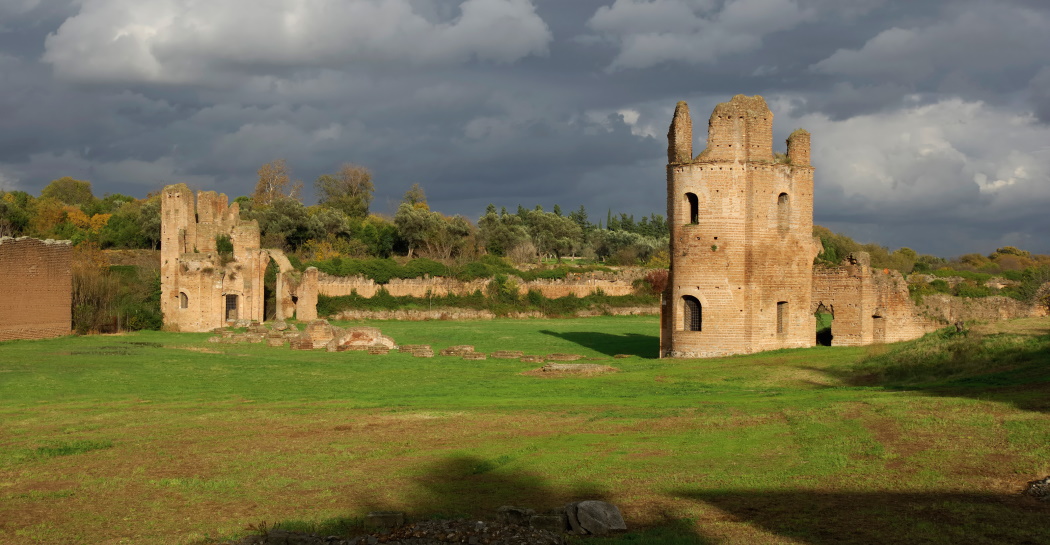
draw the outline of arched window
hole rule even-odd
[[[179,307],[183,309],[189,308],[188,307],[188,297],[186,293],[180,291],[179,296]]]
[[[698,224],[699,212],[698,198],[696,194],[692,193],[686,193],[686,197],[689,205],[689,223],[694,225]]]
[[[695,297],[687,295],[683,297],[684,316],[683,329],[690,331],[702,331],[702,307],[699,301]]]
[[[789,228],[790,216],[790,205],[788,193],[782,193],[778,196],[777,209],[778,228],[781,230],[786,230]]]

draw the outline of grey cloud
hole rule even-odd
[[[1031,72],[1042,59],[1044,51],[1050,50],[1050,35],[1046,31],[1050,21],[1047,14],[1027,8],[1006,6],[997,4],[967,2],[960,7],[945,10],[946,18],[937,20],[925,26],[908,27],[898,26],[881,31],[859,49],[840,49],[830,56],[812,66],[814,72],[910,84],[940,79],[947,73],[959,72],[986,77],[1018,70]]]
[[[435,24],[415,11],[407,0],[390,0],[385,2],[324,0],[306,3],[277,0],[267,3],[249,1],[190,4],[173,0],[142,2],[130,0],[84,0],[77,15],[68,19],[46,41],[45,59],[61,77],[86,81],[136,81],[187,84],[217,78],[220,82],[236,76],[236,72],[266,73],[274,67],[329,67],[358,62],[386,62],[413,65],[460,63],[474,59],[499,63],[515,62],[527,55],[545,55],[552,34],[529,0],[464,0],[455,20]]]

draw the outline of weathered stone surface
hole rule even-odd
[[[368,327],[353,327],[341,332],[333,341],[338,346],[338,351],[351,350],[366,350],[380,347],[388,350],[393,349],[396,345],[393,339],[384,335],[378,328]]]
[[[575,354],[558,353],[547,354],[546,358],[547,360],[556,361],[573,361],[577,360],[582,359],[583,356]]]
[[[561,372],[570,373],[587,373],[589,374],[596,373],[614,372],[618,370],[614,367],[598,364],[576,363],[548,363],[540,369],[542,372],[553,373]]]
[[[524,363],[543,363],[545,360],[545,356],[531,355],[525,355],[518,360]]]
[[[487,358],[486,354],[482,353],[473,352],[462,355],[462,359],[467,360],[486,360]]]
[[[523,356],[523,352],[514,350],[499,350],[492,353],[491,357],[495,359],[518,359]]]
[[[569,532],[575,534],[582,535],[588,533],[580,525],[578,518],[578,502],[574,502],[566,505],[563,510],[566,516],[569,527]]]
[[[606,535],[612,532],[626,530],[626,525],[621,513],[617,507],[607,502],[595,500],[580,501],[576,506],[576,513],[579,526],[592,535]]]
[[[310,337],[313,342],[314,348],[324,348],[334,337],[333,328],[325,319],[320,319],[309,322],[303,332]]]
[[[440,351],[440,355],[445,356],[462,356],[466,354],[474,352],[474,346],[470,345],[456,345],[444,349]]]
[[[266,341],[268,346],[273,347],[283,347],[286,343],[285,338],[281,337],[267,337]]]
[[[290,348],[294,350],[314,350],[314,341],[309,335],[303,332],[297,334],[290,339]]]
[[[286,321],[281,320],[277,320],[272,323],[270,327],[272,331],[283,331],[288,330],[289,326]]]

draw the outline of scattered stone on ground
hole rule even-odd
[[[486,354],[482,353],[474,352],[470,352],[472,353],[467,353],[462,355],[462,359],[467,360],[486,360],[487,358]]]
[[[273,347],[282,347],[286,344],[286,340],[283,336],[277,337],[268,336],[266,340],[268,346]]]
[[[329,351],[362,350],[368,350],[371,348],[384,348],[389,350],[395,347],[396,345],[392,338],[383,335],[381,331],[377,328],[371,327],[354,327],[343,331],[329,343]]]
[[[582,359],[581,355],[574,354],[560,353],[554,353],[546,355],[546,360],[555,361],[573,361],[577,360]]]
[[[304,332],[297,334],[290,339],[290,348],[294,350],[314,350],[314,343],[312,338]]]
[[[520,359],[523,355],[523,351],[507,350],[499,350],[492,353],[490,357],[497,359]]]
[[[596,500],[588,500],[569,504],[564,508],[569,521],[574,530],[581,529],[590,534],[597,535],[606,535],[616,531],[626,531],[626,525],[621,513],[617,507],[607,502]]]
[[[1045,478],[1028,482],[1028,485],[1024,493],[1024,494],[1035,498],[1042,501],[1050,502],[1050,476],[1045,477]]]
[[[462,543],[474,545],[565,545],[565,533],[581,535],[603,535],[626,530],[626,526],[618,507],[603,501],[591,500],[571,503],[558,510],[539,514],[532,509],[504,505],[497,510],[497,522],[470,520],[430,520],[406,524],[405,512],[371,512],[365,518],[366,533],[350,537],[332,536],[323,537],[312,534],[288,531],[276,528],[235,541],[229,545],[376,545],[380,543],[391,545],[438,545],[448,543]]]
[[[543,363],[546,359],[542,356],[532,355],[525,355],[518,359],[524,363]]]
[[[287,330],[289,326],[286,321],[280,320],[272,322],[270,328],[274,331],[283,331]]]
[[[385,347],[381,347],[375,346],[377,347],[369,347],[367,350],[368,353],[374,355],[384,355],[390,353],[390,348]]]
[[[474,346],[470,345],[456,345],[444,349],[439,352],[440,355],[445,356],[463,356],[470,353],[474,353]]]
[[[547,363],[543,367],[522,373],[526,375],[551,377],[552,376],[582,375],[587,376],[607,373],[619,371],[618,369],[607,365],[583,363]]]
[[[389,545],[440,545],[450,543],[501,545],[565,545],[565,539],[563,534],[525,526],[470,520],[434,520],[413,523],[392,529],[384,528],[368,534],[347,538],[336,536],[320,536],[277,529],[268,531],[265,535],[250,536],[236,542],[236,545],[375,545],[382,543]]]
[[[311,339],[313,343],[313,348],[325,348],[329,341],[331,341],[334,337],[331,325],[325,319],[320,319],[309,322],[304,331]]]
[[[417,350],[424,349],[431,349],[430,345],[400,345],[398,348],[399,352],[410,353]]]

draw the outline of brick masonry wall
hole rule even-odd
[[[317,294],[329,296],[344,296],[355,292],[362,297],[371,298],[382,287],[393,296],[427,297],[428,291],[432,296],[457,295],[466,295],[479,290],[484,292],[491,279],[483,279],[465,282],[450,278],[442,278],[392,279],[388,284],[380,285],[369,279],[362,277],[336,277],[319,272]],[[593,273],[572,276],[565,279],[523,281],[517,277],[512,277],[518,285],[519,293],[523,295],[534,289],[550,299],[572,295],[582,297],[593,293],[600,289],[607,295],[629,295],[634,293],[633,281],[644,277],[645,270],[639,269],[626,269],[619,274]]]
[[[5,237],[0,239],[0,341],[16,339],[43,339],[71,334],[71,316],[72,282],[71,270],[72,248],[69,241],[43,241],[24,237],[16,239]]]
[[[845,264],[838,267],[816,266],[814,273],[812,312],[816,312],[820,306],[833,313],[832,334],[832,346],[857,346],[883,342],[895,342],[917,338],[945,324],[925,317],[910,298],[906,281],[898,271],[885,271],[871,268],[863,264]]]

